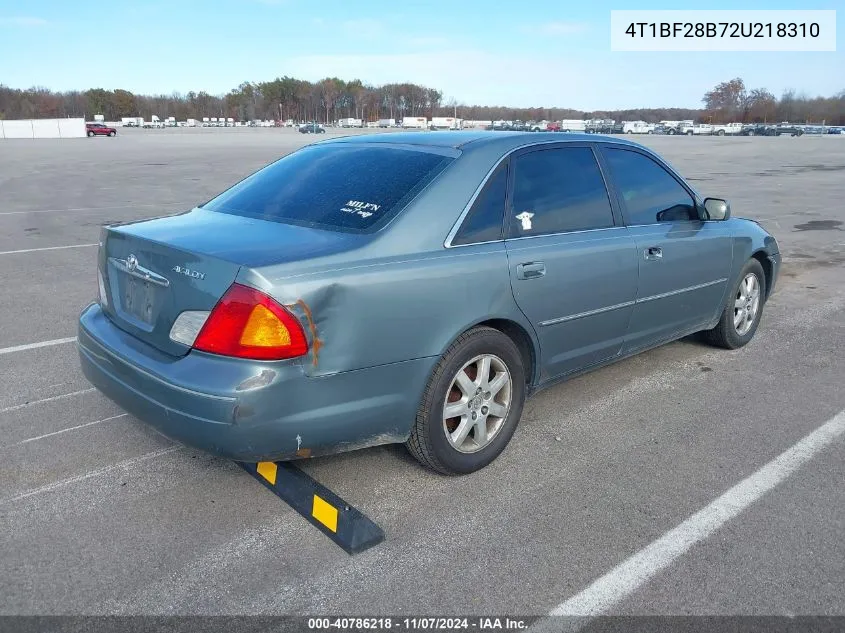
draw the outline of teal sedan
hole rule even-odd
[[[781,260],[776,239],[753,221],[733,217],[726,200],[702,197],[664,159],[634,142],[596,135],[502,132],[409,132],[336,138],[311,144],[270,164],[204,204],[180,214],[103,228],[98,259],[99,298],[80,314],[78,340],[82,368],[89,381],[127,411],[173,439],[230,459],[255,462],[297,459],[387,443],[403,443],[421,463],[443,474],[471,473],[491,463],[511,441],[528,396],[559,381],[694,333],[723,348],[738,349],[752,340],[777,279]]]

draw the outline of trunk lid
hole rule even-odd
[[[187,213],[134,223],[103,228],[98,266],[103,277],[106,300],[100,302],[104,311],[117,326],[166,353],[176,356],[186,355],[190,348],[169,338],[175,319],[184,311],[210,311],[237,277],[240,269],[311,258],[346,250],[360,244],[361,236],[314,229],[196,209]]]

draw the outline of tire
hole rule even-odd
[[[96,134],[92,131],[88,131],[87,134],[88,137],[94,137],[95,135]]]
[[[112,132],[114,131],[108,133],[109,138],[110,137],[114,137],[116,134],[116,132]]]
[[[687,130],[686,135],[691,136],[695,133],[692,131],[688,131]]]
[[[511,439],[521,416],[526,392],[525,370],[519,350],[511,339],[496,329],[485,327],[476,327],[460,335],[446,351],[438,362],[426,386],[411,433],[406,445],[410,453],[423,465],[441,474],[450,475],[468,474],[486,466],[499,456]],[[493,379],[490,384],[506,380],[497,390],[481,391],[479,370],[484,359],[488,360]],[[463,414],[445,420],[447,402]],[[463,438],[453,443],[446,433],[456,434],[463,426],[466,430]],[[490,434],[481,443],[477,441],[483,415],[485,432]],[[469,391],[476,390],[471,398],[458,386],[460,374]],[[495,404],[504,415],[498,418],[491,412]],[[469,416],[477,416],[477,423]]]
[[[753,131],[749,131],[747,135],[751,137],[751,136],[755,136],[755,132]]]
[[[727,349],[737,349],[746,345],[753,337],[759,325],[762,314],[766,296],[766,278],[761,264],[752,257],[744,266],[735,285],[726,300],[722,314],[716,327],[705,332],[705,338],[710,344]],[[739,326],[735,325],[739,317],[737,305],[748,292],[747,280],[753,276],[756,280],[756,306],[752,319],[748,322],[748,311],[747,307],[750,303],[746,303],[746,309],[742,311],[746,316],[740,322]]]
[[[719,130],[717,133],[718,136],[725,136],[725,131],[723,130]]]

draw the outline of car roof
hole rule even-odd
[[[317,144],[379,144],[412,145],[434,148],[451,148],[461,150],[478,150],[487,149],[507,152],[522,146],[552,142],[611,142],[638,147],[642,146],[627,139],[596,134],[547,132],[470,131],[446,131],[400,132],[347,136],[321,141]]]

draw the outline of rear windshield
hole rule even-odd
[[[309,147],[286,156],[249,177],[205,204],[203,209],[266,220],[353,232],[366,232],[376,230],[399,210],[454,159],[437,153],[389,147],[332,144]]]

